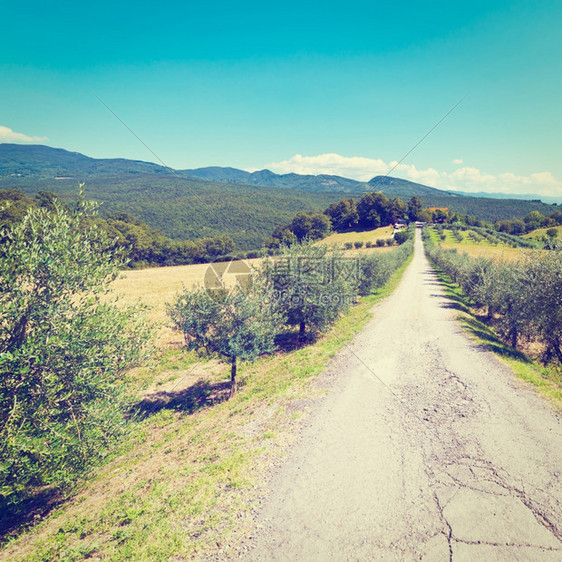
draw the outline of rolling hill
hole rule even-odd
[[[125,210],[174,239],[192,239],[223,234],[231,236],[241,250],[257,249],[278,225],[290,222],[296,213],[303,211],[321,211],[331,203],[347,196],[360,197],[363,192],[381,191],[391,198],[399,197],[406,201],[414,195],[420,197],[426,206],[447,207],[457,212],[475,215],[490,221],[520,217],[535,209],[547,215],[553,207],[541,202],[466,196],[452,191],[444,191],[398,178],[378,176],[365,183],[338,176],[322,175],[276,174],[268,170],[249,172],[233,168],[213,167],[185,170],[172,170],[154,163],[123,159],[96,159],[74,152],[38,145],[22,145],[1,143],[0,148],[0,189],[17,188],[30,195],[42,191],[51,191],[69,200],[76,197],[78,182],[86,182],[86,195],[101,202],[103,215]]]

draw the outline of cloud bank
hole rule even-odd
[[[43,142],[49,139],[46,137],[41,137],[29,136],[22,133],[18,133],[14,131],[7,127],[0,125],[0,142],[13,143],[24,143]]]
[[[475,192],[481,191],[501,193],[524,194],[530,193],[548,196],[562,196],[562,183],[555,178],[551,172],[545,171],[522,176],[507,172],[495,175],[484,172],[477,168],[466,166],[460,167],[451,172],[439,171],[433,168],[420,169],[410,164],[399,164],[395,161],[387,162],[382,160],[363,157],[347,157],[332,153],[313,156],[305,156],[298,154],[284,161],[268,163],[265,167],[277,173],[322,174],[337,175],[351,178],[361,181],[367,181],[377,175],[386,175],[392,170],[390,175],[441,189],[448,189]],[[454,163],[459,165],[464,162],[460,159],[454,159]]]

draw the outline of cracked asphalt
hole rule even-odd
[[[417,231],[415,255],[396,291],[375,309],[375,317],[354,341],[333,360],[328,372],[334,381],[328,394],[310,418],[285,462],[269,481],[269,493],[257,517],[254,534],[245,541],[235,556],[248,560],[562,560],[562,418],[488,352],[467,338],[456,323],[454,304],[448,300],[424,256],[421,239]]]

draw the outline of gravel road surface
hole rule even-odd
[[[423,253],[420,232],[416,233],[415,256],[396,291],[376,308],[374,320],[330,365],[335,381],[329,393],[311,417],[285,463],[268,483],[271,491],[258,516],[254,535],[246,540],[236,556],[246,560],[553,560],[562,561],[562,419],[531,388],[516,380],[513,374],[489,353],[470,340],[458,328],[454,303],[446,298]]]

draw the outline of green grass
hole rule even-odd
[[[491,327],[481,320],[475,313],[470,300],[458,285],[451,281],[451,279],[434,266],[439,279],[444,286],[447,297],[454,302],[454,306],[459,312],[459,320],[462,326],[473,339],[485,349],[493,353],[514,372],[517,377],[535,386],[538,392],[552,403],[557,410],[562,410],[562,370],[558,367],[542,365],[539,361],[512,347],[501,340]]]
[[[472,230],[460,231],[463,236],[463,240],[459,242],[453,235],[453,231],[449,229],[444,229],[445,240],[442,240],[433,226],[429,231],[431,238],[436,245],[444,249],[457,249],[457,251],[466,253],[473,257],[485,257],[495,259],[504,259],[511,260],[518,259],[521,254],[520,250],[509,246],[501,241],[497,244],[490,243],[487,239],[483,238],[476,233],[478,241],[472,239],[469,235]]]
[[[117,560],[153,560],[187,559],[217,549],[217,543],[226,544],[240,539],[252,526],[251,510],[258,500],[261,484],[276,458],[282,455],[295,435],[294,426],[326,391],[311,384],[332,358],[370,320],[372,306],[394,290],[411,258],[393,276],[387,285],[361,301],[339,320],[332,330],[313,344],[288,353],[278,353],[240,367],[240,392],[230,400],[225,400],[228,367],[215,361],[205,362],[176,348],[163,351],[159,362],[131,374],[140,400],[154,400],[153,389],[160,399],[150,405],[133,425],[128,439],[109,463],[100,469],[44,520],[5,546],[1,555],[8,560],[79,560],[89,557]]]
[[[547,227],[534,230],[526,234],[522,235],[523,238],[531,238],[539,240],[546,236],[546,231],[551,228],[555,228],[558,232],[557,238],[561,239],[562,235],[562,226],[555,226],[553,227]]]

